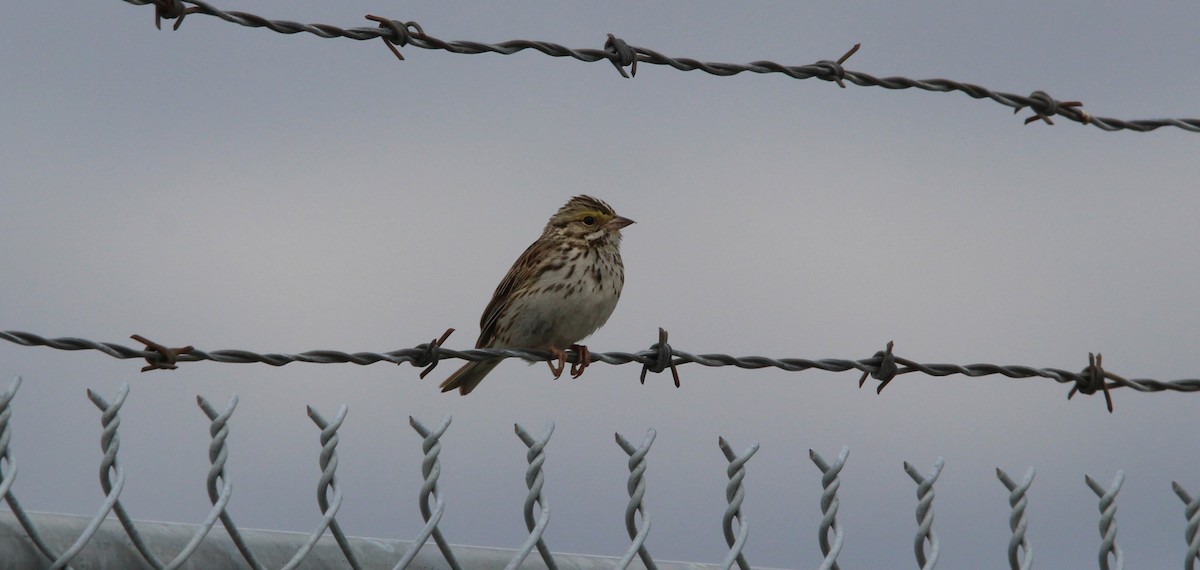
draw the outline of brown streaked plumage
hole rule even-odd
[[[540,238],[527,248],[500,282],[482,316],[476,348],[504,348],[549,351],[558,359],[548,363],[556,379],[565,367],[565,350],[576,349],[581,361],[571,366],[572,377],[581,376],[589,361],[586,347],[576,344],[603,325],[615,309],[624,281],[624,270],[619,251],[620,230],[635,222],[616,214],[608,204],[591,196],[581,195],[571,199],[550,218]],[[501,360],[494,359],[467,363],[441,384],[442,391],[459,390],[462,395],[470,393]]]

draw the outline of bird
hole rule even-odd
[[[548,364],[555,379],[559,378],[566,366],[566,349],[575,350],[579,357],[569,370],[573,378],[578,378],[591,361],[587,347],[577,344],[605,324],[615,309],[624,284],[624,269],[619,250],[622,229],[635,222],[620,216],[603,200],[580,194],[572,198],[549,219],[540,237],[521,254],[498,285],[482,315],[476,348],[514,349],[549,352],[554,357]],[[443,393],[458,389],[461,395],[469,395],[502,359],[498,358],[466,363],[440,385]]]

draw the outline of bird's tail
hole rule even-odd
[[[442,392],[446,392],[458,389],[461,395],[466,395],[476,388],[486,375],[500,363],[503,359],[495,359],[467,363],[452,374],[440,385]]]

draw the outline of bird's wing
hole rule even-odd
[[[534,263],[534,249],[538,242],[535,241],[522,253],[496,288],[492,298],[481,316],[480,325],[481,331],[475,348],[490,348],[494,343],[500,316],[506,311],[511,302],[513,293],[518,290],[525,281],[534,277],[530,269]]]

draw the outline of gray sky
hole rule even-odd
[[[0,244],[0,329],[126,343],[130,333],[206,349],[383,351],[416,345],[456,326],[450,347],[472,346],[480,312],[506,269],[566,198],[582,192],[600,196],[638,223],[625,231],[626,288],[614,318],[587,343],[596,351],[645,349],[664,326],[679,350],[784,357],[865,359],[894,339],[897,354],[923,362],[990,363],[1081,369],[1089,351],[1103,352],[1107,369],[1128,377],[1195,378],[1200,338],[1198,230],[1200,136],[1166,128],[1150,134],[1110,133],[1068,122],[1025,126],[1004,107],[963,95],[877,89],[745,74],[727,79],[644,64],[626,81],[607,63],[586,64],[536,54],[466,56],[408,48],[401,64],[381,44],[252,30],[196,14],[176,32],[154,30],[152,9],[109,0],[12,4],[0,22]],[[655,521],[648,545],[655,558],[715,562],[723,558],[724,460],[715,443],[723,435],[738,449],[761,442],[745,482],[752,565],[816,567],[820,482],[807,450],[832,458],[848,444],[839,518],[847,533],[843,567],[910,565],[916,487],[900,467],[906,459],[927,473],[939,455],[947,460],[934,503],[944,568],[1006,567],[1008,496],[993,473],[1000,466],[1018,479],[1034,465],[1029,531],[1040,568],[1094,568],[1099,543],[1096,498],[1082,481],[1086,472],[1107,485],[1119,468],[1129,477],[1118,499],[1119,541],[1132,568],[1178,567],[1183,555],[1183,505],[1169,489],[1172,479],[1200,494],[1196,395],[1115,392],[1115,415],[1096,397],[1065,400],[1066,387],[1044,380],[903,377],[878,396],[850,374],[684,367],[679,391],[664,374],[637,385],[638,367],[596,364],[580,381],[551,380],[543,365],[503,364],[467,399],[436,391],[453,362],[421,381],[409,366],[187,364],[172,373],[139,374],[137,362],[1,343],[0,375],[25,377],[13,415],[18,497],[29,509],[88,514],[99,506],[99,414],[83,394],[90,387],[112,399],[123,382],[133,387],[120,424],[127,507],[136,518],[198,523],[206,514],[207,422],[193,398],[242,399],[231,425],[232,514],[245,526],[305,531],[317,524],[318,432],[303,412],[311,404],[330,418],[343,402],[351,408],[338,447],[345,502],[338,519],[352,535],[410,538],[419,530],[420,441],[406,420],[455,417],[443,444],[444,531],[451,542],[515,548],[523,541],[524,447],[511,431],[515,421],[536,433],[554,419],[544,490],[554,513],[546,541],[556,551],[618,555],[624,552],[625,456],[611,440],[615,430],[638,442],[649,426],[660,433],[649,459],[647,506]],[[705,61],[811,63],[864,44],[846,67],[880,76],[945,77],[1020,94],[1042,89],[1061,100],[1080,99],[1094,115],[1132,119],[1200,116],[1196,3],[1040,2],[971,3],[642,3],[229,2],[216,5],[279,19],[365,27],[368,12],[419,22],[434,37],[492,42],[521,38],[599,48],[610,31],[634,45]]]

